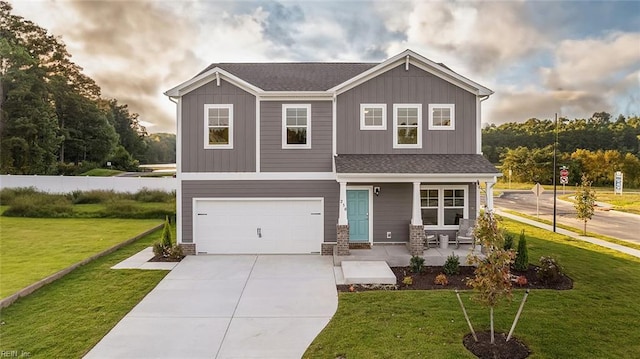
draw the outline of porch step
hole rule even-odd
[[[341,265],[345,284],[396,284],[396,278],[386,261],[342,261]]]

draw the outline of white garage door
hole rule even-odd
[[[320,251],[324,236],[323,229],[323,198],[244,199],[229,198],[221,199],[201,198],[194,200],[194,240],[198,252],[221,254],[253,254],[257,253],[274,254],[312,253]]]

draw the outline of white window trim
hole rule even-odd
[[[204,104],[204,149],[233,149],[233,104]],[[209,109],[219,109],[224,108],[229,110],[229,144],[209,144],[209,122],[208,124]]]
[[[428,109],[429,107],[429,119],[428,130],[455,130],[455,104],[429,104]],[[451,121],[450,125],[446,126],[438,126],[434,125],[433,110],[437,108],[445,108],[450,110],[451,116]]]
[[[397,149],[406,148],[422,148],[422,104],[393,104],[393,148],[399,148]],[[417,144],[398,144],[398,131],[397,114],[399,108],[417,108],[418,119]]]
[[[437,211],[438,221],[438,225],[425,225],[424,228],[431,230],[457,230],[459,227],[459,225],[444,225],[444,190],[464,190],[464,199],[463,218],[468,219],[469,217],[469,190],[468,185],[421,185],[420,188],[421,190],[438,189],[438,207]]]
[[[360,130],[387,130],[387,123],[386,104],[360,104]],[[365,120],[365,108],[371,108],[375,109],[377,108],[382,110],[382,125],[378,126],[374,125],[366,125]]]
[[[312,127],[311,104],[282,104],[282,149],[311,149],[311,131]],[[290,108],[307,108],[307,144],[287,144],[286,110]]]

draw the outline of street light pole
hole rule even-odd
[[[555,129],[553,151],[553,186],[554,190],[553,213],[553,232],[556,233],[556,225],[557,203],[557,194],[556,171],[556,153],[558,138],[558,117],[556,112],[555,117]]]

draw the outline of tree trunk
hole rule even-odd
[[[586,237],[587,233],[587,221],[586,219],[584,220],[583,235],[585,235]]]
[[[495,344],[494,331],[494,319],[493,310],[493,306],[491,306],[490,309],[490,324],[491,340],[491,344]]]

